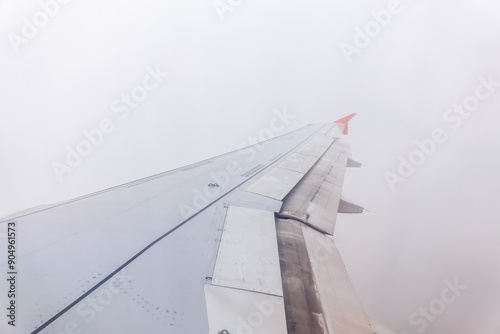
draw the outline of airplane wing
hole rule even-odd
[[[38,208],[1,220],[0,227],[8,236],[3,245],[5,257],[0,262],[0,269],[7,277],[0,285],[2,306],[7,316],[0,325],[1,333],[42,333],[46,334],[99,333],[206,333],[214,334],[345,333],[374,334],[370,322],[355,293],[332,237],[338,212],[362,212],[363,208],[340,197],[346,166],[360,166],[349,158],[349,146],[339,139],[346,133],[351,115],[331,124],[313,124],[267,141],[188,166],[142,179],[52,206]]]

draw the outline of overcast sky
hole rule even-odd
[[[290,114],[284,133],[314,122],[329,122],[356,111],[357,115],[351,124],[348,138],[354,158],[364,163],[364,168],[348,171],[344,184],[344,195],[371,210],[361,215],[339,217],[335,237],[358,293],[369,315],[399,333],[500,334],[500,204],[499,149],[500,97],[500,2],[496,0],[456,1],[280,0],[270,1],[220,0],[68,1],[24,1],[0,0],[0,217],[38,205],[54,203],[195,162],[238,148],[269,125],[276,112]],[[80,160],[73,155],[79,150],[85,154]],[[426,321],[422,309],[431,308]],[[84,143],[89,136],[94,142],[90,147]]]

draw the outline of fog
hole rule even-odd
[[[500,163],[498,125],[500,121],[500,2],[491,0],[467,1],[323,1],[246,1],[242,0],[166,1],[23,1],[1,0],[0,5],[0,204],[0,217],[35,206],[62,201],[205,159],[252,142],[277,113],[289,115],[283,134],[311,123],[329,122],[355,112],[346,141],[350,143],[353,157],[365,166],[347,170],[343,195],[370,210],[361,215],[341,215],[337,222],[336,239],[353,282],[368,314],[398,333],[500,334],[500,235],[499,218]],[[103,137],[95,135],[91,146],[83,144],[98,128]],[[79,148],[85,155],[75,159]]]

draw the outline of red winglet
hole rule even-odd
[[[356,114],[357,113],[353,113],[340,119],[334,122],[334,123],[338,123],[346,125],[344,127],[343,134],[346,135],[348,134],[348,123]]]

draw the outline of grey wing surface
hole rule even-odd
[[[348,145],[339,140],[348,123],[342,122],[329,124],[314,124],[250,147],[229,153],[189,166],[129,183],[59,204],[34,210],[5,219],[0,224],[15,223],[18,235],[16,273],[16,326],[0,325],[8,333],[219,333],[372,333],[369,320],[355,294],[332,238],[337,212],[342,210],[341,188],[349,153]],[[9,264],[2,261],[0,268],[4,273],[9,272]]]

